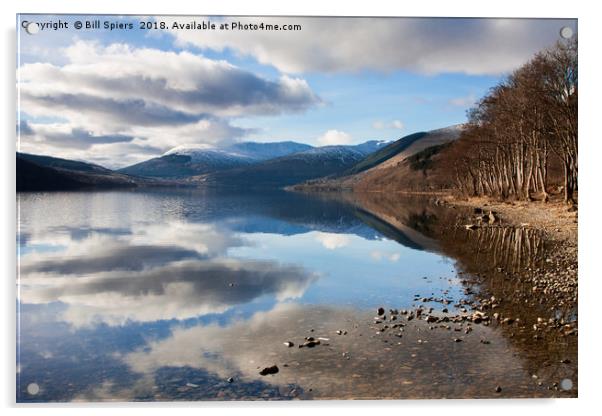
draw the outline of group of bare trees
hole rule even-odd
[[[556,190],[562,189],[566,203],[576,202],[578,164],[577,159],[577,96],[578,92],[577,61],[577,39],[558,42],[555,47],[541,52],[495,87],[469,111],[469,121],[460,139],[449,148],[450,160],[454,160],[455,181],[461,192],[468,195],[484,195],[507,199],[531,200],[536,195],[542,200],[547,201],[553,184]]]

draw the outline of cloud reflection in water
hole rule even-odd
[[[299,297],[317,277],[300,267],[266,260],[259,261],[225,257],[229,248],[242,246],[249,243],[228,231],[205,224],[187,224],[174,222],[165,224],[133,227],[131,234],[110,235],[93,233],[81,240],[63,238],[65,249],[57,252],[34,252],[23,255],[21,266],[21,302],[41,304],[59,301],[69,305],[61,317],[76,327],[102,322],[111,325],[123,324],[130,320],[145,322],[174,319],[185,319],[211,313],[221,313],[236,305],[243,304],[265,295],[270,295],[279,301]],[[41,241],[45,238],[39,235],[36,240]]]

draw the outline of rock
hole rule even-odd
[[[259,372],[260,375],[264,376],[272,374],[275,374],[279,372],[279,369],[277,365],[272,365],[274,366],[266,367]]]
[[[496,393],[500,393],[502,390],[501,385],[500,387],[499,385],[495,387],[495,391]]]
[[[456,338],[455,337],[454,342],[459,343],[457,342],[462,342],[462,339],[458,338]]]
[[[320,340],[314,340],[313,338],[310,340],[308,340],[299,346],[299,348],[305,347],[310,348],[312,348],[316,346],[316,345],[320,345]]]
[[[294,343],[289,341],[285,342],[284,341],[284,345],[288,347],[289,347],[289,348],[294,346]]]
[[[437,321],[437,318],[435,316],[431,315],[429,315],[426,320],[427,323],[433,323]]]
[[[228,384],[229,383],[233,383],[234,382],[234,378],[230,377],[227,379]]]
[[[377,314],[380,316],[384,315],[385,311],[385,309],[381,307],[380,306],[377,310]]]

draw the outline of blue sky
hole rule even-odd
[[[500,80],[540,50],[556,42],[560,28],[567,25],[577,30],[575,20],[499,19],[309,18],[286,17],[269,18],[66,16],[22,15],[19,19],[38,23],[66,21],[70,28],[29,34],[22,28],[18,29],[19,53],[18,84],[20,99],[20,129],[18,151],[91,161],[115,168],[157,156],[176,146],[224,146],[240,140],[267,141],[292,140],[317,145],[359,143],[371,139],[392,140],[414,132],[435,129],[466,121],[466,110]],[[286,24],[300,24],[303,30],[291,32],[255,31],[139,30],[139,19],[170,25],[198,21]],[[133,24],[133,30],[76,30],[74,21],[94,21]]]

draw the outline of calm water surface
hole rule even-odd
[[[19,265],[17,401],[145,400],[495,397],[494,386],[504,384],[504,395],[530,397],[548,394],[535,383],[521,348],[508,340],[508,334],[496,328],[478,327],[461,343],[452,341],[459,333],[430,330],[424,321],[409,323],[402,338],[381,335],[373,324],[376,307],[414,309],[417,297],[444,297],[454,303],[467,296],[457,261],[442,254],[437,241],[414,223],[392,223],[344,201],[284,193],[229,195],[186,190],[178,191],[66,193],[27,193],[18,195],[19,213],[18,251]],[[307,336],[324,338],[316,348],[297,348]],[[280,373],[263,377],[258,371],[276,363]],[[294,342],[295,347],[284,346],[285,341]],[[480,340],[491,340],[485,348]]]

